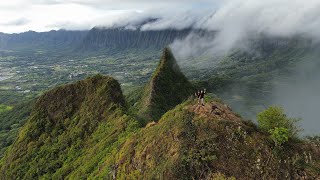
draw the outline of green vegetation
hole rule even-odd
[[[285,128],[281,127],[280,128],[276,127],[275,128],[270,130],[271,137],[275,143],[276,147],[277,146],[281,145],[285,143],[289,140],[289,130]]]
[[[220,121],[216,119],[203,118],[187,109],[195,103],[194,101],[187,101],[163,115],[159,122],[151,126],[143,128],[130,136],[119,149],[110,156],[117,157],[109,164],[105,162],[102,166],[110,168],[101,169],[101,174],[94,174],[92,177],[99,179],[106,178],[105,174],[110,174],[109,179],[114,175],[119,179],[129,178],[130,179],[159,179],[163,178],[174,179],[202,179],[206,178],[235,179],[247,179],[281,177],[284,171],[291,172],[295,172],[294,161],[294,157],[297,153],[305,150],[310,151],[298,145],[285,150],[287,154],[282,157],[273,156],[273,146],[268,145],[269,136],[256,130],[254,126],[249,126],[241,122],[239,123],[231,121],[225,120]],[[291,177],[299,177],[292,173]],[[309,164],[310,166],[314,167],[315,163]],[[226,178],[229,176],[234,176],[234,178]],[[281,159],[287,159],[285,163]],[[300,158],[304,155],[298,155]]]
[[[221,173],[217,173],[215,174],[214,174],[210,177],[207,179],[214,180],[236,180],[236,178],[234,177],[227,177],[223,174]]]
[[[14,51],[1,54],[0,61],[0,104],[5,104],[9,106],[14,106],[23,102],[34,99],[45,91],[58,85],[74,82],[99,73],[113,76],[125,87],[130,87],[145,83],[151,75],[157,65],[157,60],[160,54],[160,50],[147,50],[127,49],[129,50],[116,51],[106,50],[102,52],[88,53],[79,53],[60,51],[55,52],[49,51],[40,55],[32,51]],[[126,68],[126,72],[122,71]]]
[[[170,49],[169,48],[165,48],[157,68],[153,74],[149,83],[145,86],[143,94],[140,102],[138,108],[141,116],[149,121],[157,121],[163,114],[188,98],[192,94],[194,89],[190,82],[187,79],[181,72],[179,67]]]
[[[0,104],[0,114],[7,111],[9,111],[14,107],[4,105],[2,104]]]
[[[266,132],[272,133],[271,134],[272,138],[275,142],[275,143],[280,145],[287,141],[289,140],[287,139],[292,139],[297,137],[298,129],[296,125],[296,124],[299,120],[300,119],[288,118],[287,116],[284,112],[283,108],[276,106],[272,106],[270,107],[264,111],[258,114],[257,119],[259,124],[259,128],[260,128]]]
[[[137,127],[136,122],[129,117],[123,114],[125,107],[124,99],[118,82],[111,78],[99,75],[71,85],[58,87],[46,93],[37,101],[30,117],[28,121],[19,133],[17,143],[6,152],[5,159],[11,159],[2,164],[2,170],[6,172],[4,177],[11,178],[22,178],[31,179],[37,177],[60,177],[64,176],[72,171],[79,176],[83,176],[88,169],[91,169],[99,163],[99,159],[92,159],[90,158],[98,152],[103,156],[112,150],[112,145],[116,144]],[[103,137],[109,137],[102,142],[97,140]],[[111,145],[110,149],[104,149],[106,145]],[[87,166],[82,166],[83,162],[87,162]],[[79,167],[79,170],[74,170]],[[80,156],[84,159],[79,158]]]
[[[16,110],[20,108],[25,109],[21,104],[25,104],[36,99],[47,90],[59,85],[77,81],[98,73],[109,74],[116,78],[122,85],[125,90],[134,88],[140,84],[146,82],[151,75],[157,64],[157,59],[160,53],[158,50],[142,50],[132,49],[117,51],[106,50],[102,52],[88,53],[69,52],[65,50],[49,49],[44,51],[40,49],[46,47],[36,47],[31,50],[20,49],[19,51],[1,51],[0,62],[0,104],[5,104],[9,107],[17,107]],[[20,116],[18,111],[13,110],[1,113],[4,109],[8,110],[8,108],[1,105],[0,110],[0,119],[1,123],[0,136],[0,156],[2,156],[4,151],[13,141],[16,137],[19,127],[23,126],[26,118],[15,118],[10,116]],[[18,128],[8,128],[12,125]],[[122,71],[126,68],[126,72]],[[31,107],[28,107],[30,112]]]
[[[109,179],[115,178],[146,179],[178,179],[235,179],[301,179],[300,174],[308,178],[318,179],[320,172],[319,137],[315,136],[304,141],[291,141],[296,135],[295,120],[287,117],[281,108],[273,107],[260,114],[260,130],[250,121],[232,122],[225,119],[208,118],[191,111],[194,102],[190,101],[180,104],[192,94],[192,86],[181,72],[170,50],[166,49],[157,68],[157,59],[161,52],[156,48],[166,45],[177,37],[186,35],[189,31],[160,31],[151,36],[149,32],[134,32],[123,29],[124,34],[120,34],[118,30],[104,30],[94,29],[86,36],[87,32],[71,32],[61,31],[44,33],[36,39],[32,39],[38,34],[34,32],[23,33],[35,43],[27,43],[26,39],[17,35],[17,45],[10,42],[1,44],[12,50],[0,50],[0,105],[0,121],[0,157],[4,156],[0,163],[1,174],[0,179]],[[252,52],[234,51],[222,57],[195,57],[188,61],[183,61],[182,71],[194,82],[196,87],[206,87],[234,107],[245,107],[236,110],[247,117],[252,117],[270,103],[273,83],[282,81],[295,72],[297,63],[319,58],[318,48],[313,48],[307,40],[297,38],[289,39],[271,39],[265,37],[252,41]],[[119,83],[112,78],[99,75],[79,82],[76,81],[98,73],[109,74],[120,82],[125,93],[125,100],[122,95]],[[281,156],[274,156],[274,147],[270,140],[281,146]],[[71,82],[77,83],[60,86],[44,94],[47,89]],[[206,103],[213,100],[206,97]],[[34,99],[38,99],[33,109]],[[145,126],[148,121],[156,121]],[[80,47],[81,52],[73,50]],[[78,47],[80,41],[82,45]]]
[[[88,44],[100,46],[95,50],[81,49],[81,53],[73,50],[79,44],[73,44],[83,38],[88,32],[74,32],[56,31],[44,33],[40,40],[33,43],[23,43],[25,39],[18,42],[22,43],[16,49],[0,50],[0,104],[14,107],[22,103],[35,99],[45,91],[56,86],[77,81],[98,73],[109,75],[115,78],[121,83],[123,90],[144,86],[156,68],[161,49],[147,48],[148,46],[136,48],[131,47],[123,48],[102,48],[106,39],[107,31],[100,34],[101,30],[92,30],[92,38],[86,39]],[[272,83],[290,77],[296,68],[296,63],[305,62],[309,59],[320,57],[318,51],[313,49],[302,39],[264,39],[255,40],[252,50],[259,53],[249,53],[241,51],[234,51],[222,57],[194,57],[190,60],[180,61],[181,69],[192,82],[198,82],[195,87],[206,87],[209,91],[213,92],[247,118],[254,119],[257,113],[263,110],[266,105],[270,105],[270,95],[272,91]],[[137,91],[135,99],[143,97],[141,91]],[[161,35],[171,37],[176,33],[168,32]],[[29,32],[22,36],[36,35],[36,32]],[[148,39],[149,43],[156,43],[145,37],[142,40]],[[160,45],[166,44],[163,42],[155,42]],[[130,34],[130,38],[136,37]],[[127,41],[121,41],[124,45]],[[131,100],[135,104],[137,100]]]
[[[31,111],[32,105],[32,101],[24,103],[18,105],[14,107],[10,110],[2,113],[0,113],[0,157],[2,157],[4,153],[8,146],[10,146],[16,138],[21,126],[22,126],[28,117]]]
[[[275,156],[273,152],[274,147],[269,142],[269,135],[257,129],[254,124],[240,120],[233,120],[224,115],[220,117],[208,115],[206,111],[194,111],[195,100],[188,100],[172,108],[170,103],[163,107],[170,110],[163,114],[158,122],[153,122],[141,127],[141,122],[135,108],[129,107],[140,99],[139,88],[127,91],[127,98],[131,102],[125,102],[119,82],[108,76],[97,75],[72,84],[57,87],[45,93],[37,100],[27,121],[20,131],[16,140],[8,149],[0,162],[0,179],[165,179],[267,179],[284,178],[300,179],[302,174],[312,178],[319,178],[320,156],[316,145],[308,142],[296,142],[289,148],[284,150],[283,156]],[[260,116],[264,118],[273,117],[273,112],[268,111]],[[282,129],[275,134],[282,138]],[[164,91],[159,91],[158,96],[165,95]],[[237,117],[232,111],[230,116]],[[175,87],[172,83],[167,87]],[[308,160],[311,155],[312,161]],[[172,78],[177,76],[166,76]],[[308,153],[308,157],[303,153]]]

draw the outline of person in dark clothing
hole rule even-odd
[[[198,100],[198,104],[200,104],[200,90],[198,90],[195,94],[195,96]]]
[[[200,104],[201,103],[203,107],[204,105],[204,96],[206,93],[206,89],[203,90],[199,90],[196,92],[195,93],[195,97],[198,98],[198,104]]]
[[[206,93],[206,89],[202,90],[200,92],[199,98],[202,105],[203,107],[204,105],[204,96]]]

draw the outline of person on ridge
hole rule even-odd
[[[204,105],[204,96],[206,93],[206,89],[202,90],[200,92],[199,98],[202,105],[203,107]]]
[[[198,104],[200,104],[200,90],[198,90],[195,94],[195,96],[198,100]]]

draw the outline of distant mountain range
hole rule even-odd
[[[172,30],[174,29],[169,30],[147,31],[134,30],[122,29],[101,29],[95,28],[88,32],[88,33],[83,40],[82,48],[87,49],[113,48],[115,49],[122,48],[142,48],[161,49],[166,46],[172,43],[175,39],[179,39],[183,38],[189,34],[191,30],[190,29],[180,30]]]
[[[48,48],[63,49],[69,47],[75,48],[81,43],[83,38],[87,35],[88,31],[70,31],[61,30],[57,31],[53,31],[45,32],[37,33],[39,32],[30,31],[18,34],[8,34],[0,33],[0,49],[9,50],[31,50],[35,48]]]
[[[119,50],[129,48],[134,48],[155,49],[159,50],[172,43],[176,39],[181,39],[188,35],[191,31],[191,29],[177,30],[172,29],[151,31],[132,30],[123,28],[114,28],[108,29],[98,28],[94,28],[89,31],[68,31],[64,30],[44,32],[37,33],[39,32],[30,31],[18,34],[8,34],[0,33],[0,49],[5,50],[27,50],[48,48],[61,50],[65,49],[79,51],[88,50],[88,51],[105,49],[106,48]]]

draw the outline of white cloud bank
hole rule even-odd
[[[297,35],[302,35],[316,40],[320,40],[320,0],[270,0],[266,1],[258,0],[228,0],[221,4],[214,14],[200,18],[195,22],[194,27],[211,31],[218,31],[218,34],[214,38],[202,37],[204,38],[194,37],[189,37],[182,41],[177,41],[172,45],[178,52],[182,51],[189,43],[189,54],[183,53],[185,57],[194,54],[201,48],[203,52],[218,53],[216,52],[222,53],[227,51],[240,45],[240,46],[244,47],[245,40],[255,35],[262,34],[281,37],[289,37]],[[206,44],[207,49],[202,49],[203,44]]]
[[[182,29],[187,22],[186,19],[190,19],[188,23],[191,24],[196,20],[192,17],[198,16],[195,12],[199,12],[199,9],[204,10],[215,7],[217,3],[213,1],[203,0],[191,0],[187,1],[175,0],[152,1],[142,0],[123,0],[119,1],[109,0],[93,0],[89,1],[85,0],[12,0],[8,1],[0,1],[0,32],[15,33],[31,30],[38,31],[48,31],[54,29],[82,30],[91,28],[95,26],[104,26],[109,27],[113,25],[131,25],[132,22],[137,22],[145,20],[147,18],[164,18],[156,25],[160,26],[164,25],[168,27],[177,23],[175,22],[180,22],[181,15],[188,11],[188,15],[180,25]],[[22,19],[27,20],[23,23],[11,23]],[[173,22],[171,18],[175,20]]]
[[[252,33],[262,33],[280,36],[289,36],[297,34],[306,34],[320,39],[320,0],[270,0],[266,1],[258,0],[190,0],[186,1],[178,0],[164,0],[160,1],[150,0],[122,0],[120,1],[108,0],[10,0],[10,1],[0,1],[0,32],[19,32],[31,30],[40,31],[46,31],[54,29],[89,29],[95,26],[104,26],[109,27],[115,25],[121,26],[126,25],[130,28],[142,21],[148,18],[159,18],[157,22],[149,23],[142,27],[143,30],[172,28],[179,29],[190,27],[220,31],[217,41],[227,41],[231,44],[239,41]]]

